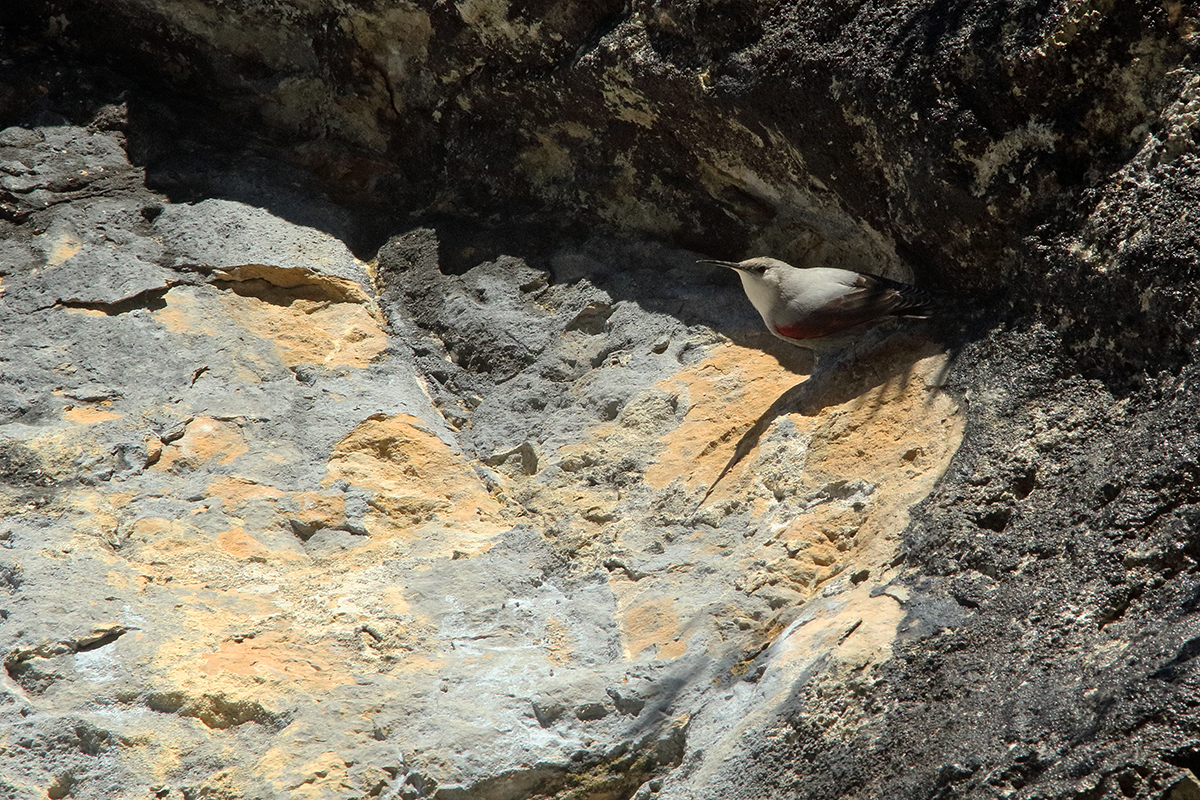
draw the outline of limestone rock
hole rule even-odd
[[[151,222],[130,228],[129,243],[155,256],[162,283],[117,301],[7,310],[16,337],[37,323],[58,342],[24,362],[27,388],[45,395],[40,414],[11,417],[2,430],[10,464],[5,492],[10,594],[4,646],[13,721],[30,748],[67,724],[97,740],[60,756],[7,756],[6,767],[30,786],[98,798],[113,781],[148,792],[157,773],[171,790],[361,797],[381,785],[435,787],[444,794],[505,780],[504,796],[602,786],[624,793],[680,761],[687,720],[717,686],[739,685],[739,661],[784,626],[809,595],[863,598],[890,611],[868,627],[883,642],[899,618],[895,602],[848,581],[848,566],[886,572],[909,506],[930,490],[962,436],[957,407],[930,381],[945,357],[917,339],[883,358],[901,371],[882,375],[849,371],[844,395],[830,402],[787,365],[803,355],[781,344],[765,353],[665,315],[683,291],[718,320],[736,305],[736,287],[689,284],[690,255],[658,247],[625,248],[609,285],[562,284],[514,259],[487,262],[458,277],[439,273],[437,236],[421,230],[383,249],[376,267],[389,328],[382,327],[367,270],[331,238],[231,202],[164,206]],[[55,208],[29,242],[39,276],[61,249],[62,226],[77,220],[81,199]],[[735,446],[758,425],[763,443],[732,465]],[[808,410],[798,415],[768,408],[790,390]],[[129,259],[112,255],[106,266],[123,279],[141,274]],[[112,219],[138,214],[136,198],[113,200]],[[884,407],[859,397],[873,385],[894,395]],[[496,451],[520,454],[522,469],[500,470]],[[738,324],[757,342],[765,339],[744,307]],[[846,457],[834,441],[872,454],[868,461]],[[675,263],[669,285],[656,278],[662,263]],[[470,390],[477,401],[438,410]],[[903,457],[919,445],[921,462]]]
[[[1196,712],[1198,291],[1195,9],[1185,3],[700,2],[364,3],[33,0],[0,8],[0,770],[0,795],[17,797],[876,798],[1191,796],[1200,759]],[[951,313],[936,323],[881,331],[814,373],[805,353],[768,337],[734,281],[694,264],[699,256],[767,255],[909,277],[946,294]]]

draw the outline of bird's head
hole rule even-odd
[[[777,259],[766,257],[757,257],[737,262],[710,260],[702,260],[697,263],[714,265],[732,269],[744,274],[761,276],[769,270],[776,267],[788,267],[789,265]]]

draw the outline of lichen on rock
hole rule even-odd
[[[0,13],[0,683],[0,795],[19,797],[620,798],[1186,796],[1199,749],[1194,733],[1196,433],[1195,15],[1187,4],[995,2],[765,5],[736,1],[341,3],[33,0]],[[886,328],[816,370],[808,354],[767,335],[736,283],[695,260],[756,254],[913,279],[945,296],[941,319]]]

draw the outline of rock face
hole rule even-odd
[[[750,706],[759,717],[785,702],[788,672],[812,664],[807,646],[751,660],[787,626],[846,635],[860,614],[846,661],[860,666],[887,649],[902,615],[896,600],[869,592],[884,579],[910,506],[930,491],[962,437],[957,404],[937,389],[945,356],[919,338],[838,371],[817,391],[798,374],[799,351],[765,342],[736,286],[718,286],[680,250],[602,241],[555,256],[560,281],[512,256],[483,263],[459,276],[440,273],[437,233],[421,228],[391,240],[369,269],[332,237],[235,202],[163,204],[136,186],[115,197],[88,193],[31,212],[5,239],[15,265],[4,278],[9,353],[24,372],[7,402],[5,424],[8,613],[6,778],[9,791],[99,797],[147,791],[360,797],[385,791],[518,797],[572,790],[625,795],[683,759],[690,716],[721,692],[774,664]],[[118,137],[79,128],[7,129],[11,161],[42,164],[41,152],[112,152]],[[82,737],[77,747],[30,757],[65,728]],[[706,324],[686,324],[667,312],[683,306]],[[713,326],[741,333],[733,342],[711,333]],[[732,734],[697,726],[721,744]],[[118,158],[106,170],[137,172]]]
[[[0,797],[347,798],[1189,797],[1200,791],[1195,682],[1197,580],[1197,290],[1194,9],[1183,4],[998,2],[769,5],[733,2],[345,3],[30,2],[0,15],[0,556]],[[883,330],[827,363],[768,336],[734,280],[695,264],[698,253],[734,257],[756,253],[918,279],[948,295],[944,321]]]

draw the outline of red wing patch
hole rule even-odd
[[[804,325],[777,325],[774,330],[781,336],[791,339],[803,340],[823,337],[835,332],[839,329],[826,326]]]

